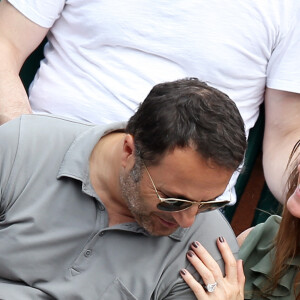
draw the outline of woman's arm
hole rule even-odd
[[[250,232],[251,232],[254,227],[249,228],[247,229],[237,236],[237,241],[240,248],[247,237]]]

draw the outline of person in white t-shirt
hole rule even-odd
[[[280,200],[284,189],[282,176],[291,148],[300,137],[300,13],[298,0],[246,0],[242,1],[228,0],[155,1],[143,0],[122,1],[114,0],[107,1],[57,0],[50,1],[18,0],[1,0],[0,5],[0,124],[22,114],[34,112],[56,114],[100,124],[128,119],[138,107],[138,99],[143,99],[155,83],[187,77],[196,77],[225,92],[237,105],[245,122],[247,134],[258,118],[260,104],[265,100],[266,123],[263,147],[263,159],[265,176],[272,193]],[[23,62],[46,36],[48,40],[44,50],[45,57],[31,87],[29,100],[18,75]],[[237,174],[231,179],[231,187],[235,182]]]

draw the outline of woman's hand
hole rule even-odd
[[[204,285],[197,282],[194,278],[186,269],[183,269],[179,272],[185,281],[193,291],[197,299],[236,300],[244,300],[244,290],[245,278],[243,270],[242,261],[240,260],[236,261],[227,243],[223,237],[220,237],[217,242],[218,247],[225,263],[225,272],[226,276],[224,278],[219,266],[202,245],[198,242],[193,242],[191,246],[191,250],[188,251],[187,256],[189,260],[203,279]]]

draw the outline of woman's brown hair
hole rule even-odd
[[[298,159],[300,155],[298,155],[294,158],[296,152],[300,145],[300,139],[295,145],[290,155],[289,160],[287,165],[287,169],[292,170],[288,178],[287,185],[287,193],[285,199],[285,203],[282,215],[282,219],[279,230],[275,239],[275,255],[273,263],[273,267],[270,279],[271,282],[265,292],[268,293],[273,291],[277,285],[280,279],[288,270],[289,264],[288,266],[287,261],[292,259],[296,256],[300,254],[300,219],[294,216],[290,213],[286,207],[286,202],[289,198],[294,192],[297,187],[298,183],[298,165],[300,162]],[[300,274],[299,269],[294,281],[294,293],[296,293],[296,289],[300,284]],[[300,295],[295,295],[297,300],[300,299]]]

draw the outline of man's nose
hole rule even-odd
[[[172,216],[180,226],[181,227],[186,228],[192,226],[193,222],[194,223],[198,210],[198,205],[192,205],[191,207],[185,210],[172,213]]]

